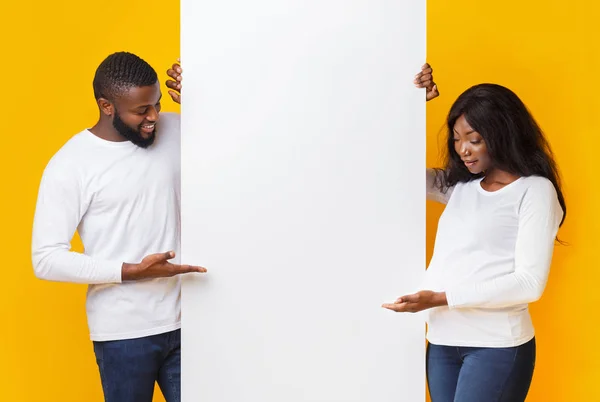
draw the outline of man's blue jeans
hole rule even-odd
[[[99,342],[94,342],[94,349],[99,370],[106,402],[152,402],[155,384],[157,381],[167,402],[180,402],[181,376],[181,337],[180,330],[135,339]]]
[[[429,344],[427,351],[427,378],[432,402],[524,402],[528,392],[534,369],[536,353],[535,338],[530,341],[517,347],[500,348],[460,347],[444,346]]]

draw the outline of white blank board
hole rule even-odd
[[[182,261],[207,266],[209,274],[185,276],[182,294],[183,341],[182,382],[183,402],[354,402],[423,401],[425,397],[424,360],[424,321],[419,315],[395,314],[379,306],[417,288],[425,269],[425,94],[411,83],[425,60],[425,0],[182,0],[182,60],[185,71],[182,117]]]

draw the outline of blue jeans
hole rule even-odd
[[[535,338],[530,341],[517,347],[500,348],[462,347],[444,346],[429,344],[427,350],[427,375],[428,385],[432,402],[518,402],[525,401],[533,375],[536,353]]]
[[[134,339],[100,342],[94,342],[94,349],[100,373],[104,395],[106,402],[152,402],[154,388],[157,381],[167,402],[180,402],[181,374],[181,337],[180,330],[141,338]]]

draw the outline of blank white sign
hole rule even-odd
[[[424,321],[419,315],[395,314],[380,306],[417,287],[425,271],[425,94],[411,83],[425,60],[425,0],[182,0],[182,61],[186,73],[182,118],[182,261],[207,266],[209,274],[185,276],[183,286],[183,340],[182,385],[184,402],[352,402],[423,401],[425,397],[424,362]]]

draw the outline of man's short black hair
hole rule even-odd
[[[101,63],[96,72],[93,82],[94,93],[95,99],[104,98],[111,101],[125,92],[134,87],[150,86],[155,84],[158,80],[155,70],[145,61],[139,57],[129,52],[117,52],[109,56]]]

